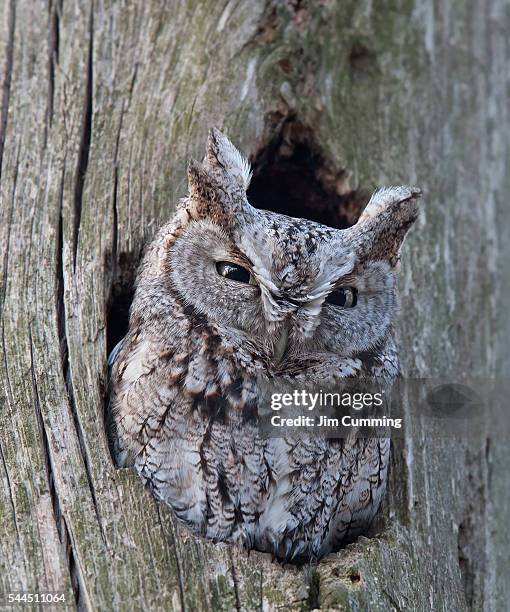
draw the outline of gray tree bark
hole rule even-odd
[[[155,502],[134,473],[113,467],[104,428],[108,311],[113,293],[129,285],[142,246],[186,192],[185,165],[189,156],[201,157],[208,126],[220,125],[243,150],[258,155],[287,121],[298,121],[312,136],[330,165],[339,171],[338,192],[346,188],[342,169],[351,172],[351,188],[371,189],[382,184],[412,183],[424,189],[423,215],[406,244],[402,265],[400,337],[405,371],[414,375],[500,377],[509,371],[508,284],[501,283],[510,251],[503,224],[508,221],[510,6],[506,0],[359,2],[330,0],[138,2],[103,0],[85,3],[74,0],[3,0],[0,142],[1,182],[0,229],[3,263],[0,267],[1,340],[0,383],[0,595],[15,591],[64,591],[68,609],[107,610],[504,610],[510,598],[508,562],[509,448],[487,417],[480,437],[454,439],[431,435],[409,413],[406,438],[394,444],[389,491],[375,537],[365,538],[315,565],[301,569],[274,564],[268,557],[198,540],[177,526],[169,510]]]

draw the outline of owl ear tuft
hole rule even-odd
[[[248,189],[252,174],[251,167],[248,161],[222,132],[218,128],[214,127],[209,130],[207,145],[207,153],[204,162],[213,168],[221,168],[245,191]]]
[[[206,165],[195,160],[191,159],[188,165],[188,180],[189,196],[183,200],[182,206],[189,217],[196,220],[203,219],[208,219],[217,224],[226,228],[231,226],[235,223],[238,216],[249,205],[240,198],[232,197],[232,186],[226,186],[221,178]]]
[[[418,199],[421,195],[421,190],[414,187],[397,186],[382,188],[375,192],[355,225],[347,230],[352,238],[353,242],[353,248],[359,260],[387,260],[393,268],[398,263],[401,246],[408,231],[418,216],[419,212]]]
[[[186,208],[188,212],[193,219],[199,219],[211,216],[218,208],[219,196],[218,192],[221,188],[218,182],[213,175],[209,172],[203,164],[191,158],[188,164],[187,173],[188,179],[189,197],[186,201]]]

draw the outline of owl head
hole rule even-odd
[[[219,336],[263,359],[268,367],[284,369],[304,360],[324,361],[354,357],[359,354],[378,350],[390,336],[397,307],[395,271],[404,237],[417,216],[419,190],[405,186],[384,188],[375,192],[356,225],[346,229],[335,229],[307,220],[256,209],[250,205],[247,196],[251,175],[250,164],[218,129],[209,132],[206,155],[202,162],[191,161],[188,168],[189,195],[180,202],[175,222],[162,229],[149,256],[154,265],[145,267],[141,274],[146,276],[148,285],[179,301],[190,312],[206,320]]]

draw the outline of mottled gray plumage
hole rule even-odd
[[[376,513],[385,490],[390,444],[387,438],[331,440],[303,434],[294,438],[262,438],[257,423],[262,384],[325,385],[350,377],[374,376],[391,381],[399,372],[392,328],[397,308],[395,268],[403,238],[418,214],[416,189],[405,187],[384,188],[375,193],[356,226],[342,231],[306,221],[252,208],[245,197],[250,178],[249,165],[221,132],[212,129],[204,163],[189,163],[189,195],[180,204],[175,217],[156,234],[140,266],[127,334],[113,360],[111,374],[111,412],[115,452],[119,465],[134,467],[150,485],[155,495],[170,505],[177,516],[195,532],[217,541],[226,541],[269,552],[282,559],[321,557],[366,528]],[[342,285],[358,289],[357,305],[350,309],[324,302],[327,294]],[[250,283],[243,283],[220,276],[215,265],[220,261],[237,263],[250,272]]]

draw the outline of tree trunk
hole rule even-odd
[[[154,501],[135,472],[114,468],[104,428],[107,343],[121,334],[140,250],[186,192],[185,166],[189,156],[201,157],[208,126],[218,125],[262,166],[270,154],[276,166],[301,143],[309,160],[320,165],[321,189],[334,197],[364,193],[382,184],[416,183],[424,192],[422,216],[406,244],[402,260],[400,339],[405,372],[424,377],[469,375],[486,379],[508,372],[508,287],[500,283],[510,250],[503,228],[508,191],[510,16],[506,0],[431,3],[423,0],[381,2],[328,0],[139,2],[96,0],[89,4],[72,0],[3,0],[0,231],[4,265],[0,267],[0,298],[3,357],[0,361],[0,594],[19,592],[64,591],[68,609],[113,610],[464,610],[503,610],[510,597],[508,570],[510,491],[506,482],[510,451],[485,417],[481,435],[469,438],[428,435],[412,410],[407,415],[407,436],[393,445],[389,493],[374,533],[315,565],[299,568],[272,563],[270,557],[198,540],[177,525],[168,509]],[[269,197],[273,183],[265,181],[261,193]]]

